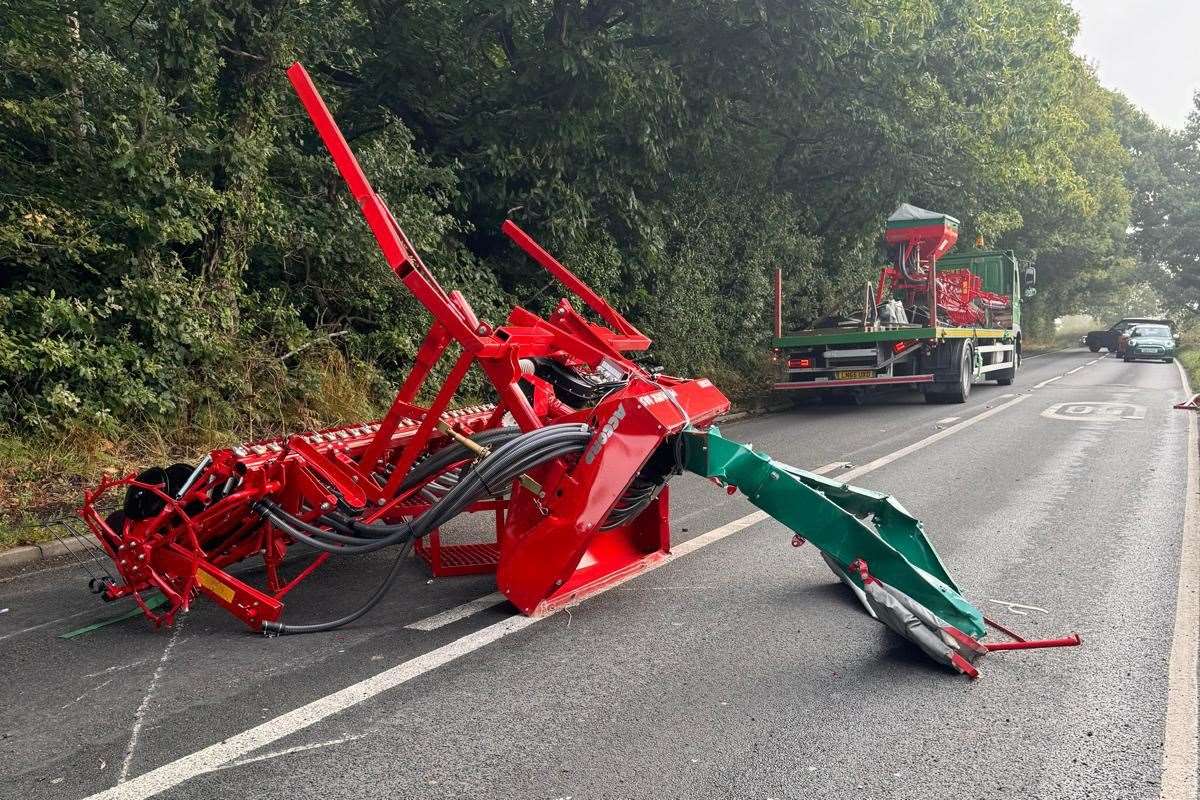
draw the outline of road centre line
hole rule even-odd
[[[525,629],[572,605],[564,605],[540,617],[512,616],[488,626],[291,711],[90,796],[84,800],[146,800],[205,773],[220,769],[258,749],[276,742],[482,648],[500,639]],[[765,511],[757,511],[674,546],[664,559],[640,571],[613,582],[594,597],[769,518]],[[847,481],[874,471],[918,450],[923,449],[1026,400],[1031,395],[1021,395],[910,445],[838,476]],[[820,469],[842,466],[840,462]]]
[[[404,626],[407,629],[422,631],[432,631],[470,616],[499,604],[506,599],[504,595],[497,591],[477,598],[442,612]]]
[[[1053,382],[1060,380],[1065,376],[1060,375],[1041,382],[1035,385],[1032,389],[1039,389],[1044,387]]]
[[[1168,669],[1168,682],[1160,796],[1162,800],[1197,797],[1198,744],[1200,740],[1200,702],[1198,698],[1197,671],[1198,629],[1200,625],[1200,437],[1197,430],[1196,412],[1185,412],[1188,417],[1187,447],[1188,451],[1187,483],[1177,591],[1176,609]],[[1176,361],[1186,398],[1193,394],[1185,370]]]

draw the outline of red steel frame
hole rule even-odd
[[[558,459],[533,470],[539,494],[520,481],[513,484],[506,500],[479,501],[468,509],[496,514],[497,543],[476,547],[473,561],[433,537],[418,550],[438,575],[496,569],[499,588],[523,613],[532,614],[582,598],[665,556],[669,550],[668,495],[665,487],[639,516],[619,527],[601,531],[601,526],[647,460],[668,438],[690,425],[705,425],[729,408],[729,400],[707,379],[685,379],[648,372],[623,354],[648,349],[650,340],[515,224],[506,220],[501,231],[595,312],[608,327],[590,322],[564,298],[547,320],[517,306],[498,328],[479,320],[462,293],[443,290],[366,177],[307,72],[297,62],[287,75],[371,230],[388,265],[432,317],[432,323],[387,414],[380,421],[215,451],[189,488],[176,499],[132,476],[104,483],[86,494],[82,515],[116,565],[124,583],[107,585],[106,598],[133,595],[155,623],[170,623],[199,591],[254,628],[281,617],[284,597],[329,557],[321,553],[289,581],[280,575],[290,540],[252,510],[264,498],[309,524],[319,524],[322,513],[337,506],[350,507],[363,523],[409,520],[429,508],[418,486],[399,491],[416,460],[451,441],[439,423],[467,436],[498,426],[509,415],[524,432],[561,421],[587,423],[594,434],[584,457]],[[548,358],[583,372],[602,370],[624,374],[626,382],[593,408],[573,409],[556,400],[551,386],[528,373],[532,358]],[[163,500],[163,510],[150,519],[126,520],[116,530],[96,511],[99,499],[117,486],[143,488]],[[481,368],[497,394],[495,404],[453,410],[452,400],[472,365]],[[257,554],[264,558],[267,588],[256,588],[229,573],[229,566]],[[442,359],[454,359],[448,374],[427,406],[417,400]],[[141,593],[155,588],[168,597],[167,611],[157,616],[142,602]],[[528,398],[519,383],[533,387]]]

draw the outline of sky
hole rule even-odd
[[[1096,67],[1100,81],[1106,86],[1122,92],[1159,124],[1173,128],[1183,128],[1193,107],[1192,96],[1200,87],[1200,0],[1069,0],[1082,20],[1075,50]]]

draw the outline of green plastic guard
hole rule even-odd
[[[776,461],[749,446],[724,438],[715,425],[706,430],[692,429],[684,432],[684,466],[690,471],[739,488],[751,502],[828,555],[861,590],[861,581],[848,566],[861,557],[876,577],[913,598],[949,624],[978,639],[986,634],[982,613],[964,598],[924,533],[921,523],[889,496],[841,483]]]

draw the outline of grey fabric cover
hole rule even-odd
[[[951,656],[955,653],[972,663],[987,652],[983,647],[971,647],[945,632],[946,624],[928,609],[897,589],[875,579],[865,583],[863,590],[868,604],[872,607],[875,617],[888,627],[916,644],[933,659],[948,666],[954,666]]]
[[[960,221],[951,215],[921,208],[904,202],[888,218],[887,222],[904,222],[916,220],[949,220],[957,225]]]

